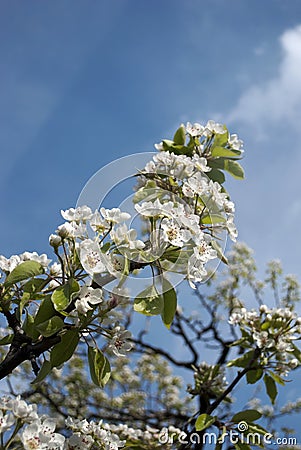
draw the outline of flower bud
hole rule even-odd
[[[49,243],[52,247],[57,248],[61,245],[62,240],[61,237],[55,234],[51,234],[49,237]]]
[[[72,225],[68,222],[65,223],[59,226],[56,232],[62,239],[72,236],[73,229]]]

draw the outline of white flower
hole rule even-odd
[[[66,442],[65,446],[65,450],[86,450],[90,449],[94,441],[92,437],[89,435],[81,435],[81,434],[77,432],[72,434],[72,436],[67,439]]]
[[[201,282],[207,274],[207,272],[204,266],[204,263],[200,256],[199,252],[198,252],[197,248],[194,248],[194,252],[193,253],[190,257],[188,261],[187,273],[187,277],[190,285],[194,290],[195,288],[194,282]]]
[[[12,415],[10,414],[4,414],[2,409],[0,409],[0,433],[2,433],[8,430],[13,425],[15,421]]]
[[[217,258],[217,252],[209,245],[207,243],[204,238],[203,240],[198,241],[196,249],[194,249],[195,253],[200,260],[204,263],[208,262],[210,259],[214,259]]]
[[[210,135],[210,134],[215,133],[219,134],[223,134],[227,132],[227,130],[225,129],[223,124],[216,123],[215,121],[211,120],[209,120],[206,125],[205,127],[204,134],[206,133]]]
[[[0,256],[0,269],[5,272],[10,272],[22,262],[22,259],[17,255],[12,255],[9,259],[1,255]]]
[[[143,216],[148,217],[164,216],[168,217],[172,217],[174,208],[174,203],[172,202],[161,203],[159,199],[157,199],[153,202],[144,202],[140,204],[142,205],[136,204],[135,207],[136,211]]]
[[[127,352],[131,350],[133,346],[133,344],[127,340],[131,338],[131,336],[132,336],[130,331],[126,330],[122,327],[120,326],[116,326],[112,331],[112,336],[111,341],[108,347],[109,348],[111,349],[116,356],[125,356]]]
[[[154,156],[152,161],[151,161],[145,165],[144,172],[149,173],[155,173],[163,175],[171,176],[178,179],[182,179],[191,176],[194,171],[194,165],[191,159],[185,155],[176,155],[167,151],[164,151]]]
[[[61,264],[60,264],[56,262],[49,267],[49,274],[52,276],[57,277],[62,275],[62,269]]]
[[[83,266],[86,271],[90,274],[106,272],[106,267],[104,263],[104,257],[98,244],[98,243],[89,239],[87,239],[80,243],[79,248],[80,259]]]
[[[211,168],[207,166],[207,159],[196,154],[192,156],[192,162],[194,166],[198,171],[204,172],[208,172],[212,169]]]
[[[184,183],[182,189],[184,196],[192,198],[196,194],[200,196],[204,195],[208,190],[208,178],[204,176],[199,172],[198,172],[186,181]]]
[[[99,211],[96,210],[92,215],[89,221],[90,225],[94,232],[98,232],[98,233],[102,234],[107,230],[110,228],[110,223],[106,220],[102,218],[99,212]]]
[[[12,411],[15,416],[16,417],[22,419],[23,421],[30,422],[31,422],[38,419],[37,411],[37,405],[33,404],[28,404],[23,400],[21,399],[20,395],[15,398],[13,406]]]
[[[242,150],[243,145],[243,141],[239,139],[237,134],[231,134],[228,139],[228,141],[231,146],[234,150],[241,150],[239,151],[244,152],[243,148]]]
[[[131,218],[131,215],[125,212],[121,212],[119,208],[106,209],[102,207],[100,211],[103,217],[107,222],[114,223],[120,223],[125,221]]]
[[[186,127],[186,132],[192,136],[192,137],[201,136],[204,130],[204,126],[203,126],[198,123],[194,123],[193,125],[189,122],[187,122]]]
[[[229,324],[231,325],[235,325],[240,324],[244,317],[244,316],[238,313],[233,313],[230,317],[228,321]]]
[[[39,263],[46,269],[51,261],[51,259],[48,259],[46,254],[38,255],[38,253],[36,252],[25,252],[19,256],[24,261],[29,261],[27,260],[35,261]]]
[[[138,249],[138,250],[144,248],[145,244],[140,240],[136,240],[137,234],[136,230],[132,229],[128,229],[128,228],[126,224],[122,224],[111,231],[110,235],[112,239],[115,243],[117,245],[125,244],[127,248],[131,250]]]
[[[74,228],[69,222],[65,222],[64,224],[60,225],[56,231],[57,234],[63,239],[73,236]]]
[[[188,230],[184,230],[180,228],[177,222],[173,219],[165,219],[167,218],[163,219],[161,223],[161,227],[163,231],[164,240],[167,242],[171,243],[173,246],[178,247],[182,247],[184,243],[185,242],[189,241],[190,237],[191,239],[191,234]]]
[[[62,241],[61,237],[56,234],[51,234],[49,237],[49,243],[52,247],[56,248],[60,246],[62,242]]]
[[[230,239],[234,242],[235,242],[238,235],[238,233],[236,227],[234,223],[234,217],[231,213],[227,219],[226,226],[229,233]]]
[[[273,339],[270,338],[268,332],[264,331],[258,332],[256,330],[253,334],[253,338],[256,344],[259,348],[268,348],[273,347],[275,343]]]
[[[154,144],[154,147],[159,151],[163,151],[164,149],[163,142],[161,141],[160,143]]]
[[[92,211],[89,206],[84,205],[76,208],[72,208],[65,210],[61,210],[61,214],[64,219],[71,222],[75,222],[78,223],[82,222],[84,223],[88,220],[89,220],[92,215]]]
[[[102,295],[102,291],[100,288],[94,289],[90,287],[86,286],[82,286],[80,290],[79,295],[79,299],[76,300],[75,305],[76,308],[78,312],[84,315],[88,312],[88,311],[93,309],[90,305],[95,305],[101,303],[103,300]]]

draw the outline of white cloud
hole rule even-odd
[[[274,124],[278,125],[281,121],[297,130],[300,130],[301,114],[301,25],[294,28],[286,30],[279,39],[282,53],[282,57],[279,66],[275,68],[275,73],[274,77],[264,83],[251,85],[242,95],[239,99],[234,109],[230,112],[227,122],[239,122],[247,124],[253,127],[259,133],[260,137],[264,137],[269,126]]]

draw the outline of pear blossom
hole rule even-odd
[[[194,168],[201,172],[207,172],[211,171],[211,169],[207,164],[207,159],[203,157],[200,157],[198,154],[194,154],[192,158],[192,162],[194,166]]]
[[[191,237],[191,233],[187,230],[183,229],[180,228],[178,223],[173,219],[166,219],[166,218],[162,220],[161,224],[161,228],[163,231],[164,240],[176,247],[182,247],[185,242],[189,241]]]
[[[65,210],[61,210],[61,214],[63,218],[67,221],[78,223],[82,222],[84,223],[88,220],[89,220],[92,215],[92,211],[90,207],[89,207],[85,205],[84,206],[80,206],[76,208],[72,208]]]
[[[213,133],[222,134],[223,134],[227,132],[227,129],[225,129],[224,125],[216,122],[213,120],[209,120],[206,125],[205,128],[204,133],[205,135],[209,135]]]
[[[205,263],[212,259],[213,259],[217,258],[217,254],[216,250],[212,248],[212,246],[207,243],[205,239],[201,239],[203,240],[198,241],[197,246],[195,250],[195,254],[198,254],[198,258]]]
[[[115,224],[123,222],[130,219],[131,215],[130,214],[126,212],[121,212],[120,208],[105,209],[103,206],[101,209],[100,207],[100,212],[103,217],[107,222]]]
[[[193,125],[189,122],[187,122],[186,127],[186,132],[193,137],[201,136],[204,130],[204,126],[198,123],[194,123]]]
[[[226,227],[228,231],[230,238],[233,242],[235,242],[237,238],[238,234],[237,229],[234,223],[234,215],[232,214],[228,216],[226,223]]]
[[[83,286],[80,290],[79,295],[79,299],[76,300],[75,305],[76,308],[78,312],[85,315],[88,311],[93,309],[94,308],[90,305],[96,305],[102,302],[103,301],[102,294],[102,289],[98,288],[97,289],[93,289],[92,287],[87,286]]]
[[[191,158],[184,155],[176,155],[171,152],[165,151],[153,156],[153,160],[146,164],[143,172],[148,173],[154,173],[164,175],[171,176],[180,180],[191,176],[195,169],[193,162]]]
[[[89,274],[93,273],[101,273],[106,271],[106,267],[104,263],[105,260],[98,243],[90,239],[87,239],[79,244],[79,252],[82,264],[85,269]]]
[[[157,199],[153,202],[149,201],[150,202],[144,202],[140,204],[136,204],[134,208],[138,211],[137,212],[146,217],[150,217],[161,216],[171,217],[173,216],[174,204],[173,202],[169,201],[165,203],[161,203],[159,199]]]
[[[9,258],[3,257],[5,256],[0,255],[0,269],[5,272],[10,272],[22,262],[22,259],[17,255],[13,255]]]
[[[62,275],[62,269],[61,264],[60,264],[56,262],[49,267],[49,273],[51,276],[58,277]]]
[[[56,231],[57,235],[63,239],[68,238],[73,236],[74,228],[69,222],[65,222],[64,224],[60,225]]]
[[[109,229],[111,225],[108,221],[103,218],[98,210],[96,210],[92,215],[89,220],[89,223],[93,231],[98,233],[101,235],[102,235]]]
[[[145,244],[141,240],[137,240],[137,234],[136,230],[132,229],[128,229],[127,225],[126,224],[122,224],[115,228],[110,232],[110,236],[117,246],[118,245],[124,244],[127,248],[131,250],[138,249],[138,250],[144,248]]]
[[[186,181],[184,183],[182,189],[184,195],[191,198],[197,195],[201,196],[205,194],[208,190],[208,178],[204,176],[201,172],[198,172],[195,174],[190,178]]]
[[[49,243],[52,247],[56,248],[60,246],[62,242],[62,240],[60,236],[56,234],[51,234],[49,237]]]
[[[254,332],[253,334],[253,338],[259,348],[269,348],[274,346],[274,340],[270,338],[268,332],[264,331],[260,331],[262,332]]]
[[[13,403],[13,406],[12,411],[15,416],[16,417],[22,419],[23,421],[30,422],[31,422],[38,419],[37,410],[37,405],[33,404],[28,404],[23,400],[22,400],[20,395],[18,395],[15,399]]]
[[[193,248],[193,253],[190,257],[188,261],[187,274],[187,278],[191,287],[195,290],[195,285],[194,283],[203,281],[205,276],[207,275],[207,272],[205,268],[203,259],[200,254],[197,248]]]
[[[117,324],[112,331],[112,335],[111,340],[108,346],[116,356],[125,356],[127,352],[131,350],[133,346],[133,344],[132,343],[128,341],[131,337],[132,336],[131,332],[118,325]]]
[[[51,259],[48,259],[46,254],[37,255],[39,254],[36,252],[25,252],[21,254],[20,257],[23,261],[29,261],[29,260],[38,262],[39,263],[46,269],[51,261]]]
[[[0,410],[0,433],[2,433],[10,429],[15,422],[15,420],[11,413],[7,413],[5,414],[1,408]]]
[[[237,134],[231,134],[228,139],[228,141],[230,145],[234,150],[238,150],[242,152],[244,152],[243,148],[242,150],[243,145],[243,141],[240,139],[239,139]]]

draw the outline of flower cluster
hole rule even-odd
[[[158,437],[162,430],[157,429],[147,426],[144,430],[127,426],[123,424],[116,425],[105,423],[102,420],[98,422],[83,420],[73,419],[69,416],[65,421],[65,426],[69,431],[69,438],[55,431],[57,425],[55,420],[45,415],[39,416],[37,412],[37,406],[34,404],[29,404],[23,400],[19,396],[15,398],[5,397],[0,398],[0,432],[1,442],[6,446],[13,443],[19,447],[21,443],[23,450],[88,450],[92,448],[96,448],[104,450],[116,450],[133,445],[147,446],[149,448],[156,448],[161,447]],[[167,430],[177,436],[182,431],[171,426]]]
[[[223,252],[218,242],[225,233],[235,240],[237,233],[234,224],[234,206],[223,186],[225,170],[237,178],[243,178],[243,171],[237,161],[242,155],[242,142],[223,125],[210,121],[206,125],[194,124],[181,125],[174,135],[173,141],[163,140],[161,145],[156,146],[159,152],[137,175],[139,180],[134,197],[135,208],[146,229],[133,229],[129,223],[131,214],[118,208],[109,209],[102,207],[94,211],[86,204],[60,211],[64,221],[48,239],[57,259],[51,266],[47,255],[27,252],[7,258],[0,256],[0,271],[1,276],[0,299],[5,306],[3,313],[15,335],[6,335],[1,345],[11,344],[15,336],[20,346],[29,343],[33,346],[33,369],[39,381],[51,371],[69,360],[80,342],[88,345],[88,355],[91,377],[96,384],[102,386],[109,380],[110,364],[99,347],[100,338],[105,337],[109,343],[102,348],[122,357],[132,348],[130,332],[119,326],[112,312],[128,294],[131,280],[147,266],[151,285],[146,287],[134,300],[134,310],[147,315],[160,315],[164,324],[169,328],[176,313],[176,293],[168,277],[172,271],[188,280],[193,289],[196,283],[206,281],[210,261],[217,258],[224,260]],[[45,357],[41,367],[38,358],[43,352]]]
[[[19,255],[13,255],[9,258],[4,257],[3,255],[0,255],[0,269],[4,274],[8,274],[23,262],[28,261],[35,261],[39,263],[42,267],[46,269],[49,265],[52,259],[48,259],[46,254],[37,255],[39,254],[36,252],[27,252],[27,251]]]
[[[300,365],[300,353],[298,349],[294,344],[294,341],[299,338],[301,331],[301,318],[289,308],[270,308],[265,305],[261,305],[258,312],[254,309],[248,311],[244,308],[239,309],[230,316],[229,323],[232,325],[239,325],[243,337],[234,344],[247,348],[257,348],[260,352],[260,362],[262,366],[273,370],[280,375],[287,375],[290,370],[295,368]]]
[[[227,383],[224,371],[224,369],[218,365],[210,365],[203,361],[199,366],[195,368],[194,375],[194,380],[195,384],[193,388],[190,384],[187,389],[190,394],[194,396],[199,395],[208,399],[211,398],[216,398],[223,393],[227,386]]]

